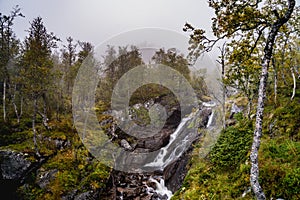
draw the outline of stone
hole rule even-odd
[[[1,178],[3,179],[14,180],[18,180],[22,178],[31,166],[31,162],[26,159],[23,153],[20,153],[9,150],[1,150],[0,153],[0,160]]]
[[[199,120],[199,123],[198,127],[200,128],[204,128],[206,127],[209,120],[209,117],[212,113],[212,109],[210,108],[203,108],[200,113],[199,118],[200,122]]]
[[[242,111],[234,102],[231,107],[231,113],[229,118],[232,119],[234,114],[240,113]]]
[[[88,200],[86,199],[90,200],[94,200],[94,199],[96,200],[98,195],[93,191],[89,191],[82,193],[75,196],[74,200]]]
[[[127,140],[123,139],[122,138],[121,142],[120,142],[122,147],[126,149],[124,150],[130,151],[134,150],[133,149],[130,144],[129,144]]]
[[[60,198],[63,200],[73,200],[77,192],[76,188],[75,190],[73,190]]]
[[[47,186],[50,182],[51,181],[55,178],[55,174],[56,175],[58,171],[57,169],[53,169],[53,170],[43,172],[39,171],[37,177],[37,183],[39,186],[39,187],[43,189],[47,187]]]

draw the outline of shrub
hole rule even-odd
[[[245,118],[241,117],[241,115],[237,115],[236,118],[238,121],[237,125],[233,126],[234,127],[229,127],[222,131],[218,140],[214,147],[209,155],[210,160],[216,167],[221,168],[229,168],[233,169],[237,167],[240,163],[245,161],[247,159],[247,155],[250,149],[252,141],[253,130],[252,126],[252,122]]]

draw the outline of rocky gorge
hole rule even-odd
[[[128,152],[139,154],[145,152],[152,152],[151,157],[152,161],[146,160],[144,170],[140,171],[132,171],[112,170],[106,183],[106,187],[82,192],[75,189],[61,195],[60,199],[132,199],[139,200],[170,199],[173,193],[180,188],[185,176],[187,172],[187,167],[193,145],[201,136],[201,131],[209,127],[213,116],[212,111],[214,104],[206,103],[182,118],[179,105],[167,108],[168,116],[162,129],[157,133],[150,137],[136,138],[133,139],[120,130],[111,128],[108,133],[123,148]],[[43,166],[50,158],[54,157],[56,153],[51,154],[43,157],[37,157],[33,153],[19,152],[8,149],[2,149],[0,152],[0,170],[2,188],[10,188],[9,193],[12,199],[17,199],[16,190],[21,186],[27,188],[28,181],[32,181],[40,188],[46,190],[56,178],[59,170],[55,168],[46,171]],[[49,137],[43,137],[42,140],[52,144],[55,149],[62,151],[70,147],[71,143],[68,139],[52,139]],[[130,166],[135,164],[125,156],[120,156],[118,163]],[[195,134],[190,134],[189,131],[192,127],[199,131]],[[107,120],[101,124],[106,125],[112,121]],[[28,180],[32,178],[32,173],[35,180]],[[94,159],[91,154],[89,159]]]

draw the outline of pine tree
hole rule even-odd
[[[56,47],[56,43],[59,39],[52,33],[48,33],[45,26],[43,25],[42,18],[38,17],[32,21],[31,26],[29,30],[29,36],[26,37],[24,43],[24,50],[21,61],[22,68],[21,71],[22,83],[24,87],[24,92],[32,101],[33,106],[32,121],[32,128],[34,135],[33,139],[36,152],[37,156],[39,156],[39,152],[37,147],[37,143],[36,118],[37,114],[41,115],[43,119],[43,125],[48,129],[47,121],[48,121],[46,109],[47,109],[47,93],[51,88],[53,84],[53,77],[51,71],[53,65],[51,57],[51,52],[52,48]],[[42,111],[40,111],[38,101],[42,98]]]

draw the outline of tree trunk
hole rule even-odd
[[[221,66],[221,76],[222,82],[221,80],[222,88],[222,103],[221,101],[222,106],[222,110],[223,116],[222,115],[223,127],[225,130],[226,126],[226,98],[227,90],[226,86],[224,82],[225,76],[225,65],[226,49],[225,51],[226,45],[226,41],[221,48],[219,46],[220,54],[221,52],[220,60],[217,60],[217,61]]]
[[[291,70],[293,81],[293,92],[291,98],[292,101],[294,97],[295,96],[296,86],[296,81],[295,74],[293,70],[293,68],[291,68]]]
[[[3,119],[5,123],[6,121],[6,79],[5,77],[3,84]]]
[[[44,127],[48,130],[50,130],[50,128],[48,124],[49,118],[48,120],[47,113],[47,109],[46,98],[44,94],[43,97],[43,113],[39,111],[36,112],[42,117],[42,122]]]
[[[37,98],[35,97],[33,101],[33,109],[32,122],[33,138],[34,146],[36,155],[39,157],[40,157],[40,156],[37,143],[37,132],[35,126],[36,119],[37,109]]]
[[[20,112],[18,120],[18,123],[20,123],[20,119],[23,113],[23,98],[21,95],[21,99],[20,102],[21,100],[20,105]]]
[[[272,59],[272,63],[274,70],[274,102],[276,106],[277,102],[277,91],[278,83],[277,74],[277,70],[275,62],[275,59]]]
[[[247,111],[247,116],[249,120],[251,116],[251,115],[253,100],[252,101],[253,97],[251,99],[249,96],[248,100]]]
[[[20,112],[19,114],[18,109],[15,98],[17,89],[16,90],[16,86],[18,85],[14,84],[14,91],[11,93],[13,93],[12,96],[12,105],[13,103],[15,113],[17,118],[17,122],[18,124],[20,123],[20,119],[22,115],[22,111],[23,107],[22,109],[23,99],[21,95],[20,99],[21,97],[20,102]]]
[[[275,71],[274,80],[274,98],[275,106],[277,103],[277,90],[278,84],[277,75],[277,71]]]
[[[253,141],[250,158],[251,164],[250,181],[253,191],[255,195],[258,200],[265,200],[266,197],[259,182],[259,174],[258,157],[258,153],[260,145],[260,139],[262,135],[263,112],[264,110],[264,100],[266,96],[266,90],[269,64],[272,56],[272,52],[274,44],[275,39],[277,35],[279,28],[289,20],[294,9],[295,5],[295,0],[288,0],[289,5],[288,9],[285,14],[282,18],[278,18],[274,24],[271,27],[267,40],[264,51],[264,56],[262,60],[262,66],[261,75],[258,94],[258,99],[256,117],[255,127]]]

